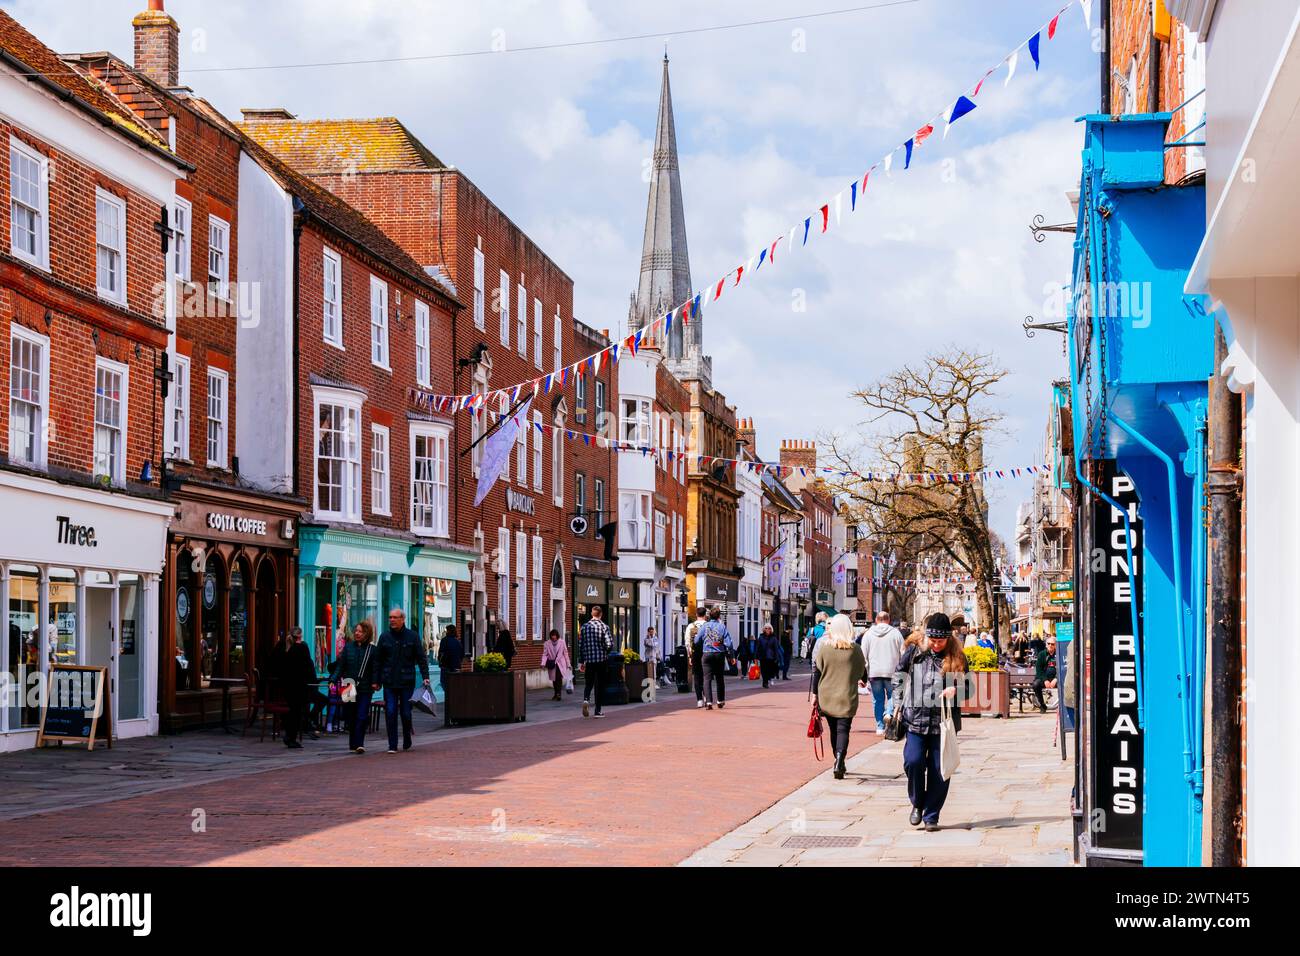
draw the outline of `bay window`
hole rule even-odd
[[[621,549],[644,551],[649,551],[652,546],[652,533],[653,523],[651,497],[650,492],[632,491],[622,491],[620,495],[619,524],[619,545]]]
[[[358,394],[339,389],[317,389],[315,394],[315,508],[318,517],[357,522],[361,520],[361,399]]]
[[[651,425],[651,404],[648,399],[626,398],[622,400],[622,419],[621,440],[639,447],[646,447],[650,445],[652,436]]]
[[[435,423],[417,422],[411,424],[411,453],[412,489],[411,530],[416,533],[440,537],[449,537],[449,460],[450,426]]]

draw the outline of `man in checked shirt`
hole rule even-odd
[[[603,609],[598,605],[592,608],[590,619],[582,625],[580,632],[579,651],[579,665],[585,676],[582,710],[583,717],[589,716],[589,701],[593,688],[595,693],[595,718],[603,717],[601,699],[607,676],[608,658],[613,643],[609,628],[603,621]]]

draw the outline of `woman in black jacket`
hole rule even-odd
[[[781,660],[781,646],[770,625],[766,625],[758,642],[758,654],[763,688],[768,688],[771,681],[777,678]]]
[[[918,644],[906,646],[893,679],[893,699],[900,703],[907,732],[904,750],[904,767],[908,780],[908,794],[912,807],[910,822],[914,827],[923,824],[927,831],[939,830],[938,820],[949,790],[950,781],[943,779],[941,768],[941,730],[945,699],[949,704],[955,730],[960,730],[961,687],[966,669],[964,650],[953,636],[951,622],[946,614],[936,613],[926,620],[924,639]]]
[[[496,653],[500,653],[506,660],[507,669],[509,669],[516,652],[516,646],[508,630],[500,629],[493,649]]]

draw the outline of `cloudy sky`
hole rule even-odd
[[[819,17],[815,13],[890,0],[783,2],[776,0],[660,0],[652,5],[592,0],[166,0],[182,31],[182,81],[232,116],[245,106],[284,106],[303,118],[398,116],[442,159],[463,169],[575,279],[577,316],[596,328],[622,329],[637,276],[662,56],[669,51],[693,278],[697,288],[717,280],[825,202],[952,101],[1059,9],[1064,0],[898,0],[881,8]],[[1074,119],[1097,106],[1097,57],[1077,6],[1069,10],[1036,75],[1026,54],[1008,87],[1003,69],[986,83],[975,112],[919,149],[909,172],[873,177],[866,201],[829,234],[724,297],[707,315],[705,336],[717,386],[744,416],[755,417],[762,454],[774,458],[779,441],[855,429],[863,416],[847,392],[944,344],[989,350],[1012,372],[995,400],[1008,419],[990,461],[1005,468],[1039,461],[1052,379],[1066,374],[1058,335],[1023,336],[1023,316],[1043,317],[1050,290],[1068,281],[1069,237],[1035,243],[1027,226],[1039,212],[1051,223],[1072,218],[1064,192],[1077,182],[1081,131]],[[131,19],[145,0],[0,0],[4,8],[58,51],[132,51]],[[1028,482],[989,486],[996,530],[1008,537]],[[509,52],[365,64],[283,68],[290,65],[472,53],[503,47]],[[639,39],[530,51],[521,48],[631,36]],[[702,29],[791,16],[801,19],[725,29]]]

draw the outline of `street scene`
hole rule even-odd
[[[50,928],[152,931],[138,906],[173,887],[114,898],[112,869],[351,867],[660,868],[683,886],[703,869],[987,867],[997,881],[1040,867],[1112,892],[1092,915],[1122,928],[1249,929],[1248,869],[1300,864],[1300,826],[1289,806],[1300,764],[1284,703],[1300,654],[1288,601],[1300,570],[1300,332],[1300,119],[1300,0],[883,0],[839,9],[807,3],[412,2],[383,4],[177,0],[0,0],[0,388],[0,863],[51,879]],[[1200,883],[1150,882],[1173,867]]]

